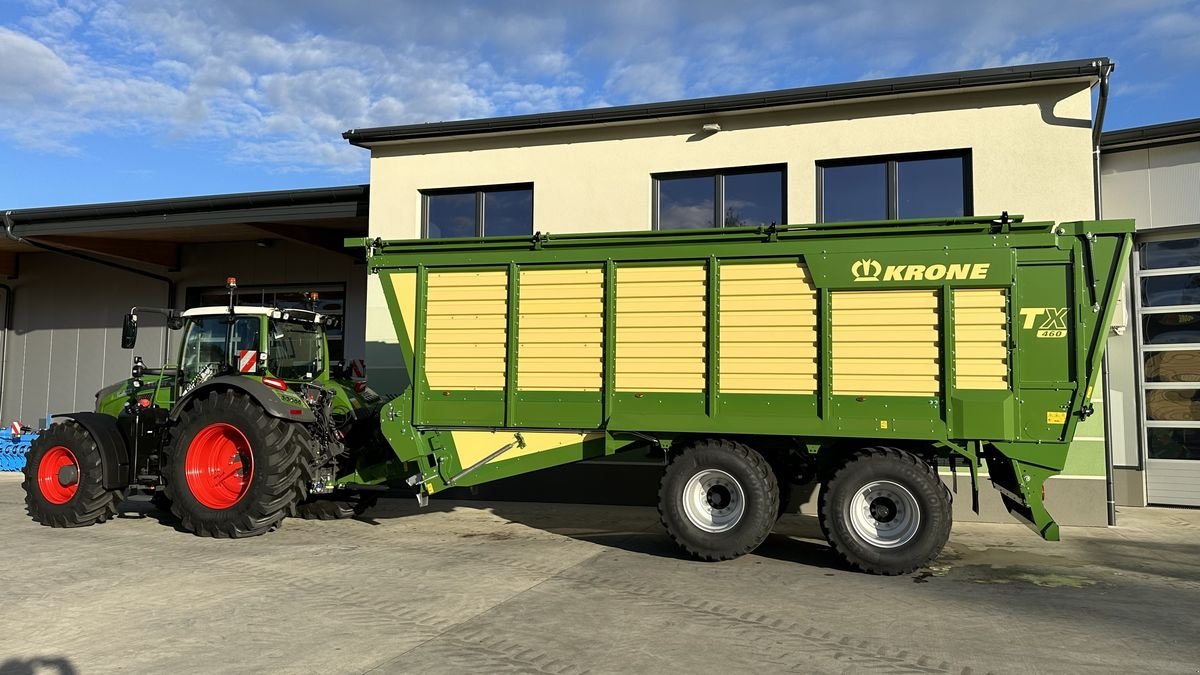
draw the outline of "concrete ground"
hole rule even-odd
[[[958,524],[939,563],[907,578],[874,577],[843,570],[830,555],[812,518],[788,515],[757,554],[713,565],[682,559],[658,528],[655,511],[640,507],[436,501],[423,512],[407,500],[387,500],[359,520],[332,522],[287,521],[281,530],[254,540],[214,541],[177,532],[146,503],[114,522],[74,531],[39,527],[25,516],[18,475],[0,474],[0,673],[392,673],[529,672],[554,674],[675,672],[956,673],[1200,672],[1200,510],[1124,509],[1119,528],[1065,528],[1061,544],[1044,543],[1019,525]]]

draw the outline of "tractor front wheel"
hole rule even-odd
[[[173,433],[166,465],[166,494],[172,511],[186,529],[198,535],[225,538],[238,538],[260,535],[276,527],[306,497],[306,476],[312,438],[302,425],[272,417],[252,398],[238,391],[212,392],[197,400],[183,412]]]
[[[106,489],[103,482],[102,457],[98,444],[83,426],[72,420],[66,420],[51,425],[34,440],[27,454],[23,485],[27,510],[32,519],[46,526],[67,528],[86,526],[106,521],[117,514],[117,508],[123,497],[122,491]]]

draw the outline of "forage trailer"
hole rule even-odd
[[[406,476],[422,498],[451,487],[472,485],[643,446],[666,454],[667,465],[657,498],[666,532],[688,553],[706,560],[728,559],[754,550],[772,529],[790,484],[820,481],[819,520],[832,548],[853,567],[873,573],[903,574],[929,562],[943,547],[951,526],[951,495],[938,476],[939,464],[961,461],[970,469],[974,493],[983,467],[1008,508],[1046,539],[1058,539],[1058,527],[1043,504],[1045,480],[1062,471],[1076,426],[1088,416],[1121,275],[1131,244],[1133,221],[1028,222],[1004,216],[701,230],[394,241],[357,239],[381,288],[411,385],[381,408],[380,426],[396,457],[338,476],[342,484],[382,483]]]

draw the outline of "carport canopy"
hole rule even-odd
[[[344,256],[360,255],[343,247],[344,238],[366,236],[369,195],[368,185],[348,186],[94,204],[3,211],[5,236],[0,236],[0,277],[17,278],[21,254],[58,250],[167,271],[179,270],[181,246],[187,244],[221,242],[288,240]]]

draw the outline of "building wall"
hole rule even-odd
[[[6,424],[17,419],[32,427],[42,426],[49,414],[94,409],[94,393],[102,387],[129,376],[133,353],[120,348],[121,317],[134,305],[164,306],[167,284],[85,261],[52,254],[22,255],[19,278],[8,282],[14,289],[13,327],[6,332],[8,343],[0,392],[3,398],[0,419]],[[140,332],[137,352],[150,364],[161,363],[165,352],[161,325],[148,318]]]
[[[20,420],[31,426],[41,426],[49,414],[93,409],[96,390],[128,377],[135,353],[151,366],[174,360],[178,342],[164,345],[163,318],[144,314],[136,350],[120,349],[121,318],[133,306],[167,306],[167,284],[86,261],[50,253],[22,255],[19,278],[8,282],[15,290],[14,318],[0,386],[0,421]],[[237,276],[241,285],[346,283],[346,358],[362,358],[365,352],[363,334],[366,280],[365,267],[349,257],[279,240],[267,248],[258,248],[251,242],[188,245],[181,250],[181,271],[167,275],[177,281],[177,307],[184,307],[188,288],[220,286],[228,276]]]
[[[787,222],[798,223],[816,221],[816,162],[820,160],[970,147],[973,152],[974,198],[976,214],[1022,213],[1032,218],[1068,220],[1090,217],[1094,209],[1090,159],[1090,93],[1085,85],[1045,85],[980,93],[928,96],[686,120],[403,144],[375,148],[371,165],[372,201],[370,216],[370,236],[407,239],[420,236],[420,190],[520,182],[534,183],[534,221],[537,231],[578,232],[649,229],[651,214],[651,174],[655,173],[779,163],[787,163]],[[702,122],[719,121],[723,130],[709,136],[699,133]]]
[[[1101,182],[1103,211],[1106,218],[1135,218],[1138,241],[1175,235],[1195,237],[1200,235],[1200,145],[1199,141],[1103,153],[1101,157]],[[1155,500],[1155,494],[1173,494],[1182,489],[1197,495],[1191,503],[1200,505],[1200,461],[1148,460],[1142,441],[1143,412],[1139,398],[1139,370],[1142,357],[1138,350],[1136,331],[1138,326],[1136,284],[1130,284],[1126,303],[1132,317],[1126,335],[1110,340],[1109,350],[1111,369],[1110,394],[1122,396],[1126,404],[1112,407],[1114,423],[1120,422],[1126,432],[1114,445],[1115,485],[1118,504],[1142,505]],[[1137,265],[1139,256],[1135,253],[1131,268]]]
[[[784,163],[787,167],[786,220],[792,224],[816,221],[816,162],[823,160],[900,153],[970,148],[972,155],[974,212],[980,214],[1014,213],[1037,219],[1071,220],[1092,217],[1094,198],[1090,135],[1091,113],[1090,89],[1084,84],[1054,84],[799,108],[783,111],[731,114],[692,119],[397,144],[374,148],[371,164],[370,236],[411,239],[421,236],[421,190],[525,182],[534,183],[534,230],[562,233],[650,229],[653,173]],[[407,381],[385,301],[377,282],[367,288],[367,358],[374,386],[390,394],[400,391]],[[708,135],[700,133],[701,124],[718,120],[723,131]],[[1103,472],[1103,450],[1099,450],[1099,472]]]

